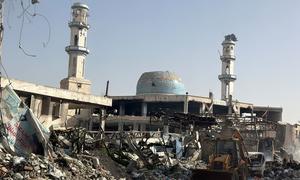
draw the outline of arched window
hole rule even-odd
[[[226,52],[229,52],[230,50],[228,46],[226,48]]]
[[[230,74],[229,67],[227,64],[225,71],[226,74]]]

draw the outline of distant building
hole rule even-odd
[[[280,123],[279,123],[277,128],[276,145],[278,147],[283,147],[289,151],[290,152],[292,152],[296,150],[300,145],[300,125],[298,124]]]

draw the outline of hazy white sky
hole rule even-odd
[[[92,89],[94,94],[104,94],[106,81],[110,80],[110,95],[130,95],[135,94],[136,83],[140,75],[145,71],[162,70],[174,71],[181,77],[189,93],[194,95],[207,96],[210,89],[219,99],[220,95],[220,83],[218,79],[221,69],[221,63],[218,53],[221,48],[221,43],[226,34],[235,33],[238,39],[236,51],[237,56],[235,73],[237,77],[234,99],[253,103],[257,105],[282,106],[284,111],[283,120],[290,122],[297,122],[300,118],[298,101],[300,100],[300,86],[299,82],[300,72],[300,0],[255,0],[249,1],[227,0],[116,0],[88,0],[83,1],[90,6],[90,13],[89,22],[91,28],[88,34],[88,47],[91,53],[87,58],[86,69],[86,78],[92,81]],[[27,56],[18,48],[22,18],[20,16],[22,12],[20,4],[21,0],[6,0],[5,7],[5,33],[3,53],[3,61],[10,77],[22,80],[58,87],[60,80],[67,76],[68,55],[63,49],[68,45],[70,36],[69,28],[67,24],[70,19],[71,13],[70,7],[74,1],[68,0],[40,0],[40,4],[28,10],[35,11],[47,17],[51,26],[50,42],[45,48],[42,43],[48,40],[48,26],[45,20],[39,16],[32,18],[25,18],[21,44],[28,53],[36,55],[35,58]]]

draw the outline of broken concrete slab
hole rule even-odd
[[[41,152],[41,149],[48,151],[49,148],[47,143],[49,135],[49,131],[42,126],[37,119],[33,114],[29,108],[25,105],[14,91],[10,86],[7,86],[3,89],[2,89],[0,106],[2,115],[0,121],[3,126],[1,125],[2,143],[8,151],[17,155],[24,156],[28,156],[31,152],[39,154],[45,153],[46,155],[50,153]]]

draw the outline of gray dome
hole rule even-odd
[[[78,2],[77,2],[72,5],[72,9],[76,8],[85,9],[89,10],[89,7],[85,4]]]
[[[186,91],[183,83],[182,82],[181,78],[174,73],[167,71],[154,71],[152,72],[146,72],[142,74],[138,81],[136,89],[136,93],[137,95],[144,94],[170,94],[181,95],[185,94]]]

